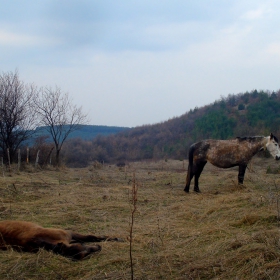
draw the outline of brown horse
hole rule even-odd
[[[271,133],[271,135],[267,137],[261,136],[236,138],[232,140],[213,140],[211,139],[198,142],[192,145],[189,150],[189,163],[186,181],[185,192],[189,192],[190,184],[193,177],[195,175],[194,191],[200,192],[198,181],[200,176],[207,161],[220,168],[228,168],[236,166],[239,166],[238,181],[239,184],[243,184],[244,177],[246,169],[248,163],[255,154],[261,150],[267,149],[276,160],[280,160],[280,152],[277,138]]]
[[[10,247],[19,251],[36,252],[41,248],[45,249],[69,258],[76,260],[80,260],[93,253],[101,250],[101,246],[97,245],[91,246],[82,245],[83,242],[98,242],[107,240],[108,241],[122,241],[117,238],[110,238],[107,236],[98,237],[93,235],[84,235],[67,230],[65,230],[54,228],[45,228],[33,223],[25,221],[0,221],[0,249],[6,250]]]

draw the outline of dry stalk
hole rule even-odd
[[[158,235],[159,238],[162,244],[163,246],[164,244],[163,239],[161,235],[160,221],[159,216],[159,212],[158,210],[157,221]]]
[[[133,230],[135,215],[137,208],[137,195],[138,187],[136,183],[135,174],[134,172],[133,174],[133,182],[131,194],[131,202],[132,206],[131,215],[130,229],[129,240],[130,244],[129,251],[130,260],[131,274],[131,280],[135,279],[134,278],[133,258],[132,252],[133,236]]]
[[[276,191],[276,201],[277,213],[277,217],[278,227],[280,224],[280,217],[279,202],[279,197],[278,188],[276,183],[274,180],[274,183]]]

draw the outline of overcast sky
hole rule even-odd
[[[0,0],[0,71],[5,72],[18,70],[20,78],[25,82],[43,86],[60,87],[63,92],[68,92],[72,98],[74,103],[82,107],[89,117],[90,123],[96,125],[135,126],[158,123],[183,114],[191,109],[211,103],[223,96],[259,89],[275,91],[280,89],[280,1],[274,0],[147,0]]]

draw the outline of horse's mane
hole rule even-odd
[[[243,137],[236,137],[236,140],[237,138],[240,142],[244,141],[247,141],[252,142],[260,140],[260,139],[264,137],[262,136],[247,136]]]
[[[262,139],[260,138],[264,138],[264,136],[248,136],[250,137],[244,136],[246,137],[236,137],[236,140],[237,138],[240,142],[243,141],[256,141]],[[278,138],[274,135],[273,134],[273,139],[278,143],[279,143],[278,140]]]

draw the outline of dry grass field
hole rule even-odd
[[[279,164],[271,158],[263,159],[256,157],[252,161],[246,174],[243,188],[237,185],[237,169],[219,169],[207,164],[200,180],[201,193],[197,194],[192,191],[188,194],[183,191],[186,174],[187,162],[168,160],[168,161],[132,163],[125,167],[109,166],[91,166],[87,168],[36,171],[29,167],[24,171],[0,172],[0,220],[17,219],[31,221],[46,227],[56,227],[73,230],[83,233],[104,234],[123,238],[125,242],[102,242],[102,251],[82,261],[75,262],[41,249],[38,254],[16,252],[12,250],[0,251],[0,279],[81,279],[85,280],[96,279],[131,279],[129,232],[131,228],[132,206],[131,193],[134,183],[138,187],[136,206],[134,217],[132,247],[133,273],[134,279],[280,279],[280,201],[278,201],[280,188],[280,174],[267,174],[268,165],[272,171]]]

